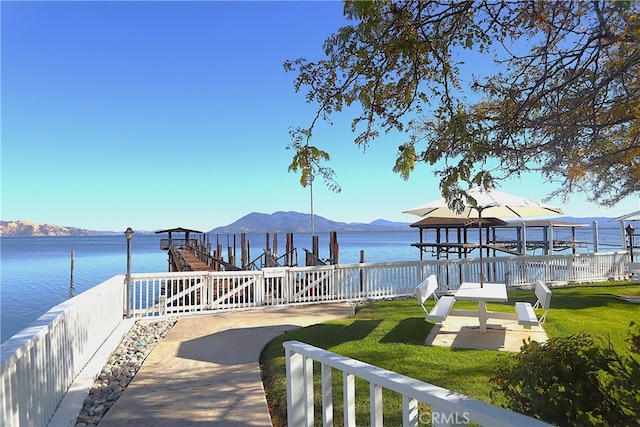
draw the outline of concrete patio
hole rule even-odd
[[[546,342],[547,336],[542,326],[532,326],[529,330],[519,325],[517,320],[495,319],[489,319],[486,332],[480,332],[477,319],[460,316],[449,315],[441,324],[436,324],[424,343],[428,345],[458,348],[481,349],[518,352],[524,341],[529,338],[533,341]]]

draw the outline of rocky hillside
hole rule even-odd
[[[240,233],[244,232],[251,233],[274,232],[274,233],[291,232],[311,232],[311,215],[305,213],[280,211],[272,214],[268,214],[253,212],[226,226],[214,228],[208,232],[213,233]],[[346,223],[333,221],[314,214],[314,228],[316,232],[328,232],[332,231],[347,232],[380,231],[412,231],[407,223],[403,223],[381,220],[377,220],[370,223]]]
[[[101,235],[101,232],[69,227],[47,224],[42,224],[26,221],[0,221],[0,236],[7,237],[17,236],[20,237],[43,236],[84,236]]]

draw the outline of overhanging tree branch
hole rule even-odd
[[[314,153],[309,142],[316,123],[347,107],[360,106],[360,112],[353,120],[354,141],[364,148],[383,132],[394,130],[406,132],[407,140],[399,148],[393,170],[407,179],[420,161],[436,166],[443,194],[456,195],[461,182],[485,184],[527,171],[539,171],[551,182],[560,183],[554,193],[567,197],[575,191],[584,191],[594,201],[604,205],[614,204],[628,196],[640,193],[639,165],[640,61],[639,2],[593,1],[589,2],[501,1],[346,1],[344,15],[355,22],[328,38],[325,44],[326,59],[310,62],[299,60],[285,64],[287,71],[300,71],[295,83],[296,90],[307,88],[307,100],[318,104],[317,114],[302,134],[306,140],[291,145],[297,150],[290,170],[315,162],[301,160]],[[473,73],[471,79],[463,79],[466,63],[461,59],[466,52],[473,52],[493,67],[487,75]]]

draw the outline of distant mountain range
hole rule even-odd
[[[212,229],[208,233],[255,233],[270,232],[274,233],[297,232],[311,232],[311,215],[306,213],[278,211],[272,214],[253,212],[228,225]],[[333,221],[314,214],[313,228],[315,232],[328,232],[332,231],[341,232],[394,231],[411,231],[409,223],[395,222],[379,219],[369,223],[346,223]]]
[[[0,221],[0,237],[29,237],[52,236],[90,236],[113,235],[121,235],[125,231],[107,231],[89,230],[68,226],[64,226],[49,224],[43,224],[30,221],[17,220],[15,221]],[[136,234],[152,234],[153,232],[149,231],[135,230]]]
[[[94,236],[104,234],[104,232],[86,230],[73,227],[60,226],[49,224],[43,224],[27,221],[0,221],[0,235],[4,237],[15,236]]]
[[[292,232],[311,232],[311,215],[306,213],[280,211],[272,214],[268,214],[253,212],[228,225],[212,229],[208,233],[254,233],[271,232],[275,233]],[[314,230],[321,233],[333,231],[342,232],[402,231],[413,231],[408,222],[395,222],[379,219],[369,223],[352,223],[336,222],[314,214]],[[617,226],[607,217],[589,217],[581,218],[567,216],[554,218],[557,221],[592,224],[596,220],[601,227],[609,226]],[[420,220],[416,216],[416,221]]]
[[[262,213],[251,213],[226,226],[212,229],[210,233],[256,233],[269,232],[273,233],[294,232],[311,232],[311,218],[310,214],[291,212],[277,212],[271,215]],[[28,221],[18,220],[14,221],[0,221],[0,236],[5,237],[70,236],[93,236],[122,234],[124,231],[101,231],[82,229],[74,227],[49,224],[44,224]],[[380,219],[367,224],[338,222],[314,215],[314,228],[316,232],[324,232],[335,231],[339,232],[352,231],[410,231],[409,223],[393,222]],[[138,234],[152,234],[153,231],[134,230]]]
[[[270,214],[253,212],[228,225],[211,229],[208,233],[262,233],[311,232],[311,215],[306,213],[280,211]],[[82,229],[74,227],[48,224],[43,224],[27,221],[15,220],[17,221],[0,221],[0,236],[5,237],[56,236],[83,236],[116,235],[123,233],[123,231],[99,231]],[[389,221],[382,218],[369,223],[348,223],[333,221],[314,214],[314,232],[324,233],[332,231],[341,232],[405,231],[411,231],[410,223]],[[560,221],[592,224],[594,220],[602,227],[616,227],[618,223],[612,222],[610,217],[572,217],[566,216],[553,219]],[[138,234],[152,234],[154,231],[134,230]]]

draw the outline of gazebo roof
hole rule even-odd
[[[155,234],[170,233],[181,233],[179,232],[186,233],[193,233],[202,234],[203,232],[201,231],[190,229],[179,227],[170,229],[163,230],[159,230],[155,232]]]
[[[427,217],[410,225],[411,227],[422,228],[463,228],[478,227],[478,218],[457,218],[435,217]],[[482,218],[482,226],[498,226],[507,225],[507,222],[497,218]]]

